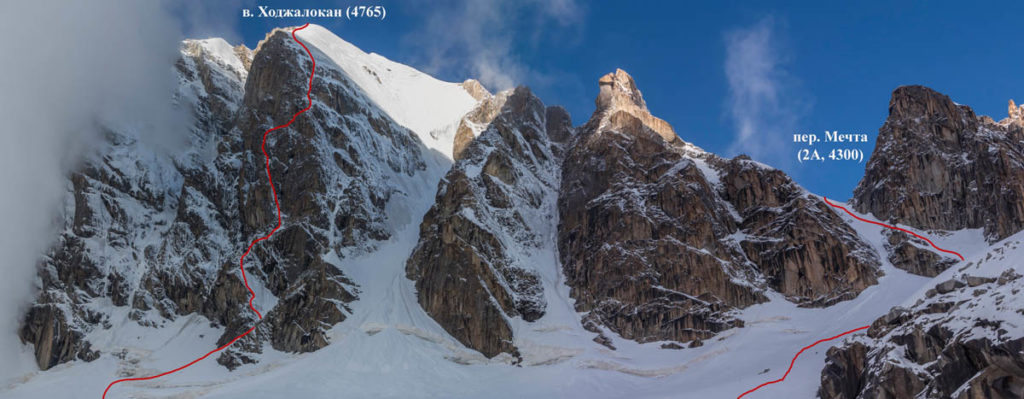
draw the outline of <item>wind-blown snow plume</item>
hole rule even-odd
[[[435,75],[440,71],[452,71],[477,79],[494,92],[510,88],[537,74],[517,59],[515,46],[527,36],[535,44],[545,32],[550,33],[554,29],[576,26],[582,21],[583,9],[575,0],[559,0],[550,2],[533,0],[520,1],[460,1],[437,3],[431,2],[420,8],[432,12],[425,17],[423,25],[413,31],[407,38],[423,59],[420,69]]]
[[[27,2],[7,4],[0,26],[0,53],[5,55],[4,72],[0,77],[0,117],[3,122],[0,147],[0,211],[4,214],[0,232],[0,274],[0,338],[0,379],[17,366],[12,362],[22,350],[17,343],[16,329],[24,307],[31,298],[36,263],[55,237],[67,172],[99,143],[104,129],[123,131],[159,148],[172,149],[187,139],[186,118],[172,110],[170,104],[175,86],[173,67],[180,35],[176,25],[158,2],[113,1],[67,3]]]
[[[728,151],[733,154],[745,153],[757,159],[778,165],[786,163],[791,159],[786,155],[785,139],[796,129],[799,119],[806,107],[805,98],[799,91],[799,82],[785,71],[787,56],[777,37],[777,23],[773,17],[767,17],[752,26],[727,32],[725,36],[726,48],[725,71],[729,86],[729,97],[726,107],[735,127],[735,138]]]

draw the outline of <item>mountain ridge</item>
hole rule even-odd
[[[268,310],[256,333],[217,360],[227,368],[253,376],[255,388],[241,388],[227,371],[207,368],[208,376],[186,374],[170,392],[216,396],[247,389],[284,394],[269,376],[317,379],[342,378],[354,392],[374,396],[392,383],[413,396],[452,391],[446,382],[463,382],[466,396],[490,391],[470,381],[480,378],[507,389],[506,394],[567,392],[542,375],[582,376],[572,393],[610,394],[586,384],[607,377],[652,396],[692,386],[694,394],[728,395],[731,383],[713,377],[714,370],[735,369],[738,383],[755,380],[774,356],[749,336],[793,346],[809,334],[873,320],[903,299],[892,288],[923,287],[943,256],[904,238],[854,224],[782,172],[742,156],[727,160],[684,141],[667,122],[650,114],[634,79],[621,69],[599,78],[594,115],[577,127],[562,107],[547,106],[525,87],[491,94],[477,82],[447,83],[357,48],[313,24],[300,36],[318,58],[310,116],[267,143],[286,226],[247,267],[257,284],[258,308]],[[166,181],[124,166],[138,148],[124,142],[71,178],[67,195],[74,200],[62,241],[40,270],[43,290],[26,319],[21,339],[33,345],[40,368],[71,377],[78,370],[135,376],[173,356],[142,337],[176,328],[201,337],[166,338],[184,345],[214,345],[253,321],[239,314],[246,297],[231,260],[241,244],[268,224],[269,202],[253,132],[284,118],[299,100],[296,77],[308,67],[276,29],[252,53],[217,40],[186,41],[177,68],[183,79],[182,99],[199,116],[188,157],[151,165],[172,171]],[[11,389],[14,396],[40,395],[45,373]],[[788,380],[786,389],[806,394],[817,368]],[[533,388],[508,385],[503,373],[516,373],[545,382]],[[920,107],[897,105],[896,112],[939,109],[928,100]],[[394,377],[390,383],[357,384],[378,374]],[[666,377],[658,388],[640,388],[650,376]],[[137,395],[158,394],[160,388],[133,386]],[[824,325],[814,319],[839,314],[837,325]],[[163,247],[152,246],[153,237],[169,238]],[[219,387],[202,393],[186,385]],[[940,239],[970,237],[961,230]],[[871,205],[856,211],[874,215]],[[744,354],[762,355],[741,363]],[[53,367],[77,358],[71,367]]]

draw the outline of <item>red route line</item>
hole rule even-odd
[[[801,349],[793,358],[785,374],[779,379],[763,383],[754,388],[747,391],[739,395],[736,399],[739,399],[767,385],[778,383],[784,381],[794,366],[797,359],[804,351],[813,347],[820,343],[830,341],[855,332],[869,328],[871,326],[864,326],[840,334],[832,337],[819,340]]]
[[[965,258],[960,253],[944,249],[937,246],[929,239],[911,231],[895,226],[891,226],[886,224],[865,219],[854,214],[842,206],[834,204],[827,199],[827,197],[823,197],[826,203],[834,207],[841,209],[854,218],[863,222],[881,226],[891,229],[898,230],[910,234],[927,242],[934,248],[939,251],[956,255],[962,262]]]
[[[313,64],[309,80],[309,86],[307,92],[307,107],[295,113],[291,119],[285,124],[271,128],[264,133],[261,148],[266,160],[266,171],[277,214],[277,225],[265,236],[256,239],[252,241],[240,259],[240,268],[244,283],[250,294],[249,307],[261,321],[262,315],[253,305],[255,294],[247,281],[244,265],[244,260],[256,243],[270,238],[282,225],[282,217],[277,195],[270,171],[270,159],[265,148],[267,137],[273,131],[287,127],[293,123],[297,117],[311,108],[311,89],[316,66],[315,61],[310,51],[302,42],[298,40],[295,34],[298,31],[308,27],[308,23],[292,31],[292,37],[308,54]],[[122,382],[150,380],[178,372],[230,346],[238,340],[252,332],[257,327],[253,326],[226,344],[213,350],[194,360],[175,369],[151,376],[119,379],[112,382],[104,390],[102,398],[106,398],[107,393],[115,385]]]
[[[964,260],[963,256],[957,252],[940,248],[934,244],[931,240],[916,233],[905,229],[865,219],[856,215],[842,206],[830,202],[826,197],[822,197],[828,205],[841,209],[854,218],[860,221],[908,233],[927,242],[934,248],[942,252],[953,254]],[[772,384],[784,381],[792,369],[798,357],[806,350],[820,343],[830,341],[855,332],[869,328],[871,326],[863,326],[829,338],[819,340],[810,345],[803,348],[795,355],[783,377],[779,379],[763,383],[754,388],[743,393],[736,398],[738,399],[763,387]]]

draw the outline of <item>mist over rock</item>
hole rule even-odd
[[[23,321],[20,334],[23,341],[34,345],[39,368],[46,369],[74,359],[93,360],[114,348],[95,348],[86,335],[116,327],[114,315],[127,312],[127,322],[156,329],[181,317],[200,315],[222,331],[216,345],[225,344],[255,323],[257,330],[217,356],[220,363],[230,368],[258,361],[265,345],[282,352],[311,352],[330,344],[326,330],[349,317],[349,304],[358,298],[360,287],[339,268],[339,260],[373,251],[377,242],[389,239],[405,204],[395,204],[391,198],[408,196],[426,172],[429,149],[418,134],[392,120],[387,107],[376,102],[355,82],[385,62],[364,55],[359,66],[340,65],[322,52],[332,46],[350,46],[323,28],[312,26],[300,34],[318,59],[312,91],[313,107],[290,126],[268,135],[265,145],[283,217],[282,230],[255,247],[245,263],[248,280],[257,293],[256,305],[266,317],[258,321],[248,307],[248,295],[238,270],[238,259],[251,239],[266,234],[277,221],[264,167],[263,132],[288,120],[307,104],[305,93],[312,65],[307,54],[291,37],[291,29],[274,29],[253,52],[217,39],[184,41],[176,68],[181,78],[180,98],[197,117],[189,146],[181,155],[149,158],[147,148],[110,130],[105,155],[71,175],[65,233],[40,267],[41,293]],[[466,92],[454,84],[443,89],[471,100]],[[129,365],[138,360],[122,353]],[[96,306],[109,299],[114,307]]]

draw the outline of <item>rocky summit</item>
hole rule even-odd
[[[982,228],[990,243],[1004,238],[1024,228],[1024,128],[1019,109],[1011,104],[1009,117],[997,122],[987,116],[977,116],[970,107],[954,103],[949,97],[923,86],[905,86],[894,90],[889,105],[889,115],[879,132],[875,150],[868,161],[864,177],[854,191],[853,205],[858,211],[875,215],[880,219],[927,230],[952,230]]]

